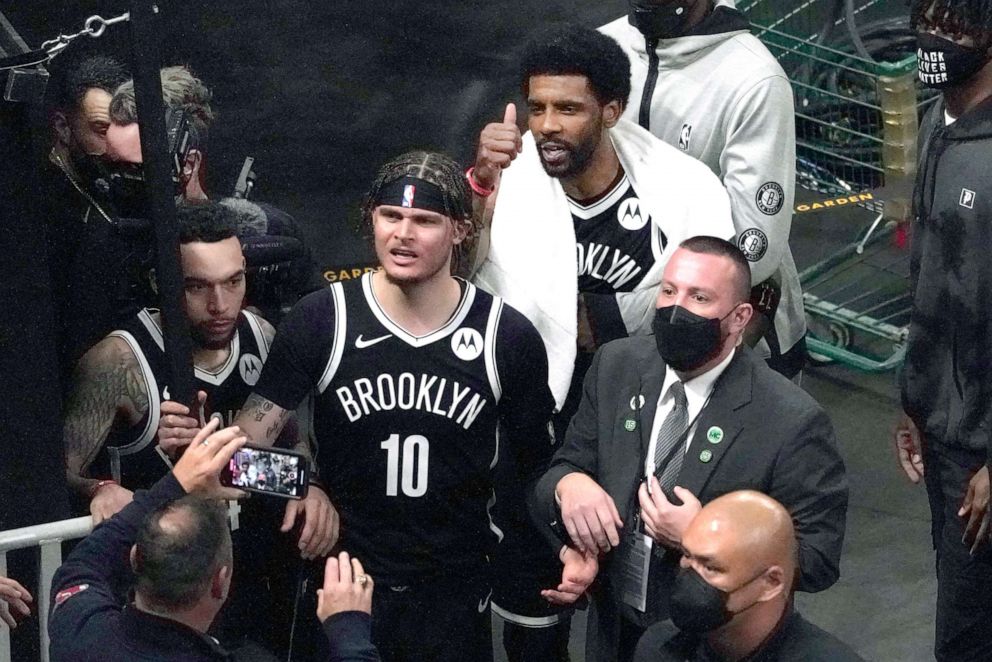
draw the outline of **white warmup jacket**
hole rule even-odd
[[[471,280],[481,288],[504,299],[533,323],[543,338],[549,358],[549,385],[560,409],[567,396],[576,354],[578,278],[576,239],[570,207],[560,181],[545,174],[531,133],[523,137],[523,151],[503,173],[496,194],[488,253]],[[718,179],[702,164],[661,141],[632,122],[623,119],[609,134],[624,170],[644,209],[649,213],[654,227],[664,233],[668,243],[662,248],[658,232],[653,233],[652,250],[656,261],[632,292],[615,294],[628,334],[650,334],[657,289],[665,264],[680,242],[695,235],[708,235],[728,239],[735,236],[728,197]]]
[[[750,261],[754,285],[772,278],[781,288],[781,298],[774,323],[782,354],[792,348],[805,335],[806,327],[800,283],[788,242],[793,212],[795,177],[795,129],[793,91],[786,74],[765,46],[749,32],[747,20],[734,7],[732,0],[717,0],[714,12],[688,36],[660,41],[656,50],[658,75],[654,90],[647,102],[643,99],[650,66],[645,37],[623,17],[602,27],[601,31],[616,40],[631,59],[632,91],[624,116],[637,123],[643,103],[648,105],[650,132],[705,164],[722,181],[730,197],[738,244]],[[765,341],[758,346],[759,354],[769,355]]]

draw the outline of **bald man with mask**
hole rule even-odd
[[[670,603],[671,621],[660,623],[648,629],[638,645],[633,662],[697,661],[702,662],[735,662],[739,660],[754,662],[852,662],[862,660],[851,648],[828,633],[803,619],[793,608],[793,590],[797,573],[797,541],[791,516],[783,506],[770,497],[755,491],[737,491],[713,500],[698,513],[683,535],[681,569],[671,590]]]

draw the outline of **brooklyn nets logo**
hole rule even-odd
[[[241,356],[239,363],[239,371],[242,379],[248,386],[254,386],[257,382],[261,372],[262,367],[262,363],[259,357],[253,354],[246,353]]]
[[[775,182],[768,182],[760,187],[756,196],[756,204],[758,208],[763,214],[772,216],[778,214],[781,210],[784,204],[785,196],[782,186]]]
[[[760,260],[766,253],[768,246],[768,239],[764,232],[756,228],[750,228],[741,234],[738,242],[738,246],[748,261],[754,262]]]
[[[625,199],[621,202],[618,208],[617,215],[620,225],[629,231],[637,231],[643,228],[647,223],[650,216],[641,209],[639,199],[635,197]]]
[[[483,348],[483,339],[480,333],[474,329],[468,328],[460,328],[453,334],[451,342],[452,350],[457,357],[465,361],[470,361],[476,359],[482,354]]]

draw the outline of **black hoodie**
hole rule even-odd
[[[943,100],[934,106],[923,120],[920,136],[920,165],[914,193],[911,275],[913,302],[907,354],[902,376],[903,408],[922,432],[929,446],[963,449],[989,457],[992,404],[992,216],[992,98],[945,127]]]

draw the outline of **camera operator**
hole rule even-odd
[[[246,200],[249,190],[235,193],[243,197],[222,198],[220,202],[234,211],[238,218],[239,235],[243,240],[254,237],[265,238],[271,241],[247,243],[245,249],[253,282],[249,282],[249,302],[261,308],[264,316],[277,324],[282,309],[287,309],[302,295],[319,288],[322,284],[312,263],[302,234],[294,218],[287,213],[268,204]],[[183,166],[174,175],[177,196],[190,203],[207,201],[205,164],[207,135],[216,114],[211,104],[213,94],[186,66],[172,66],[161,69],[163,98],[166,108],[166,126],[173,158]],[[143,161],[133,81],[129,81],[117,88],[110,105],[110,126],[107,132],[107,156],[104,165],[108,189],[124,216],[147,217],[141,165]],[[188,145],[182,141],[188,131]]]

